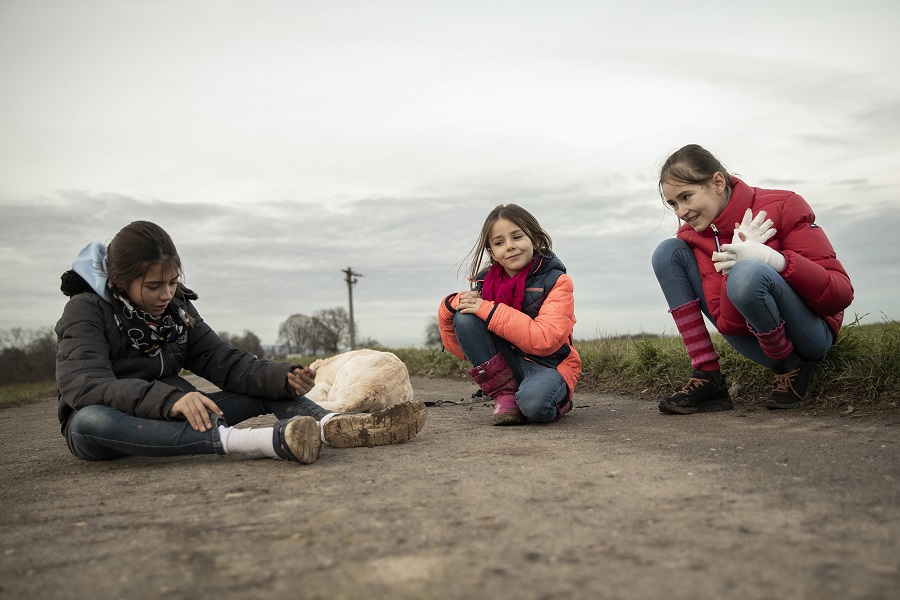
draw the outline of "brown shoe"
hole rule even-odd
[[[368,447],[402,443],[411,439],[424,428],[427,415],[425,404],[416,400],[402,402],[372,413],[341,413],[329,419],[322,428],[322,435],[326,443],[337,448]]]
[[[311,464],[317,460],[321,445],[318,424],[315,419],[309,416],[301,416],[278,421],[273,427],[273,441],[276,452],[280,458],[306,464]]]

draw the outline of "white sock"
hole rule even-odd
[[[247,429],[240,429],[232,427],[219,426],[220,437],[226,454],[238,454],[253,458],[265,457],[278,458],[273,442],[273,427],[267,427]]]
[[[331,419],[338,415],[338,413],[331,412],[323,416],[319,422],[320,432],[320,438],[323,443],[327,443],[324,432],[324,425]]]

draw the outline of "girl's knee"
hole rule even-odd
[[[726,294],[734,306],[739,309],[744,306],[758,302],[760,298],[760,291],[765,283],[766,270],[772,269],[760,261],[740,261],[734,265],[730,272],[726,285]]]
[[[115,420],[115,415],[113,410],[103,406],[95,405],[97,406],[88,406],[76,411],[72,417],[69,426],[69,432],[73,435],[81,435],[96,436],[112,428]]]
[[[557,408],[555,403],[552,399],[549,394],[522,393],[521,390],[517,395],[517,404],[521,413],[530,421],[541,423],[546,423],[554,421],[557,415]]]
[[[117,418],[120,414],[114,409],[100,405],[86,407],[75,412],[70,421],[66,434],[67,447],[73,455],[84,460],[95,461],[104,461],[124,457],[126,453],[107,447],[102,440],[113,437],[116,429]]]
[[[538,423],[548,423],[552,422],[556,419],[557,409],[555,406],[545,402],[536,404],[519,403],[520,412],[530,421]]]
[[[486,328],[485,322],[477,316],[472,314],[458,312],[453,315],[453,326],[457,336],[465,335],[470,332],[478,330],[485,330]]]
[[[653,253],[651,259],[651,263],[655,273],[668,271],[671,265],[672,256],[675,252],[685,250],[691,252],[690,247],[682,240],[678,238],[667,238],[658,244]]]

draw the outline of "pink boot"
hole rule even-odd
[[[492,417],[492,425],[512,425],[525,423],[527,420],[518,408],[515,394],[518,384],[512,372],[502,355],[497,354],[486,362],[469,370],[470,375],[485,393],[494,400],[494,411]]]

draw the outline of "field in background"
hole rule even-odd
[[[31,400],[57,396],[57,390],[55,380],[36,382],[20,384],[0,386],[0,408],[14,405]]]
[[[879,410],[897,409],[900,402],[900,322],[889,321],[872,325],[848,324],[843,328],[839,339],[819,368],[808,398],[812,408],[840,408],[849,412],[863,407]],[[606,338],[576,341],[583,363],[583,373],[578,385],[605,392],[666,395],[685,384],[691,372],[690,363],[679,337],[638,337],[634,338]],[[762,402],[773,386],[771,372],[739,355],[717,334],[712,337],[734,397],[748,403]],[[467,378],[468,364],[440,348],[386,348],[402,359],[412,375]],[[0,407],[33,399],[56,396],[55,382],[44,382],[0,387]],[[291,356],[291,363],[308,364],[319,357]]]
[[[808,397],[812,407],[852,410],[862,407],[884,410],[897,409],[900,401],[900,322],[891,321],[872,325],[860,325],[856,322],[845,325],[838,341],[820,365]],[[668,395],[685,384],[691,373],[690,362],[679,337],[621,337],[575,341],[583,363],[583,371],[578,385],[605,392]],[[713,339],[733,395],[749,403],[762,403],[772,389],[773,379],[771,372],[738,354],[717,334]],[[470,365],[442,349],[388,348],[403,360],[411,374],[433,377],[466,377]],[[317,357],[296,357],[298,363],[308,364]]]

